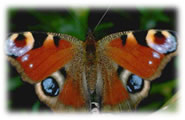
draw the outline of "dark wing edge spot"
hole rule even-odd
[[[53,39],[54,39],[54,43],[56,46],[57,48],[59,45],[59,40],[62,39],[58,36],[54,36]]]
[[[128,35],[122,35],[121,37],[123,47],[126,43],[127,37],[127,36]]]
[[[143,31],[133,32],[133,34],[139,44],[144,46],[148,46],[146,42],[146,37],[148,33],[148,31],[147,30]]]
[[[41,47],[46,39],[48,35],[47,33],[42,33],[32,32],[32,33],[34,40],[34,44],[33,49],[35,49]]]

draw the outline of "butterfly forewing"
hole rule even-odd
[[[103,52],[112,60],[124,68],[127,69],[133,73],[145,79],[150,79],[150,80],[154,79],[159,76],[161,71],[164,67],[171,57],[175,55],[177,47],[177,42],[176,38],[170,31],[164,30],[151,30],[147,31],[129,32],[116,33],[108,36],[99,41],[99,46],[104,48]]]

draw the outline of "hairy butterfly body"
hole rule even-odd
[[[170,59],[176,54],[177,46],[177,40],[175,35],[173,32],[166,30],[152,30],[147,31],[123,32],[116,33],[109,35],[98,41],[96,41],[91,33],[89,33],[85,43],[74,37],[65,34],[43,33],[32,32],[14,33],[10,35],[6,42],[6,51],[8,58],[13,65],[16,66],[17,70],[21,75],[23,80],[35,85],[36,92],[41,101],[45,102],[53,111],[67,111],[71,110],[80,111],[93,111],[97,109],[103,111],[127,111],[135,109],[139,102],[148,94],[150,87],[150,81],[160,76],[162,70]]]

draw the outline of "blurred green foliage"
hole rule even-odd
[[[30,10],[29,13],[38,19],[42,24],[39,24],[34,26],[30,26],[30,29],[34,30],[41,29],[45,31],[53,31],[59,33],[69,34],[73,36],[75,36],[81,40],[85,40],[86,30],[87,32],[87,28],[88,12],[89,14],[88,10],[79,9],[77,10],[73,10],[71,9],[67,12],[69,12],[69,14],[65,16],[61,16],[60,14],[56,13],[52,13],[46,14],[38,12],[34,10]]]
[[[143,29],[147,29],[154,28],[156,26],[157,22],[161,21],[167,23],[169,23],[170,19],[163,11],[163,9],[139,9],[140,14],[141,12],[141,17],[140,28]]]
[[[24,84],[22,82],[20,76],[17,76],[9,79],[10,82],[8,84],[8,90],[10,91],[12,91]]]
[[[38,100],[37,103],[36,101],[32,107],[32,111],[36,112],[39,111],[40,103]]]
[[[20,31],[35,31],[52,32],[68,34],[76,37],[81,40],[85,41],[86,34],[88,30],[89,25],[88,21],[89,19],[89,15],[93,12],[89,9],[66,9],[63,15],[62,13],[55,11],[48,11],[33,9],[21,10],[17,9],[9,9],[8,13],[9,21],[9,32]],[[166,27],[169,28],[173,28],[174,24],[174,19],[165,13],[163,9],[153,9],[139,8],[134,10],[137,15],[132,15],[129,11],[119,10],[113,10],[113,13],[119,15],[120,21],[125,20],[129,22],[134,21],[139,24],[135,29],[143,30],[153,28],[157,28],[158,23],[164,23],[173,27]],[[177,82],[175,77],[164,82],[156,83],[152,83],[151,91],[149,95],[151,96],[157,94],[163,95],[164,99],[155,100],[151,100],[146,104],[140,105],[138,109],[139,111],[154,110],[160,109],[162,105],[172,97],[174,93],[172,92],[177,86]],[[105,32],[109,29],[113,29],[117,27],[115,22],[110,21],[102,21],[97,27],[94,32],[94,34],[101,34]],[[13,92],[20,86],[24,85],[17,73],[17,75],[10,77],[8,81],[8,91]],[[19,21],[20,19],[27,20],[25,14],[34,19],[37,22],[33,24],[24,24]],[[38,111],[41,105],[39,99],[32,106],[32,111]],[[10,110],[14,101],[10,99],[9,104]],[[20,11],[24,13],[22,16],[17,16],[20,12]],[[127,25],[128,29],[132,27],[132,23],[130,23],[131,27]],[[139,16],[137,19],[132,17],[136,17]],[[22,17],[22,18],[17,19],[18,17]]]

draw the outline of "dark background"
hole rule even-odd
[[[95,28],[101,18],[107,9],[70,9],[72,8],[64,9],[38,9],[32,8],[28,9],[10,8],[7,10],[8,20],[8,33],[16,32],[31,31],[51,32],[68,34],[76,37],[81,40],[85,41],[86,34],[89,29],[93,31],[96,38],[98,40],[105,36],[109,34],[118,32],[122,31],[135,30],[144,30],[153,28],[158,29],[167,29],[177,31],[176,24],[176,10],[172,8],[137,8],[125,9],[119,8],[113,9],[109,9],[105,16],[99,25]],[[163,73],[161,77],[152,82],[149,96],[142,101],[139,105],[136,111],[155,111],[161,108],[167,101],[173,97],[177,90],[177,83],[176,76],[177,66],[176,57],[171,60],[171,61],[163,71]],[[35,111],[46,110],[50,110],[44,103],[40,102],[34,91],[34,86],[22,81],[19,75],[14,68],[8,62],[8,77],[9,75],[8,84],[8,89],[9,93],[8,102],[8,106],[9,110],[17,110],[26,111],[30,110]]]

